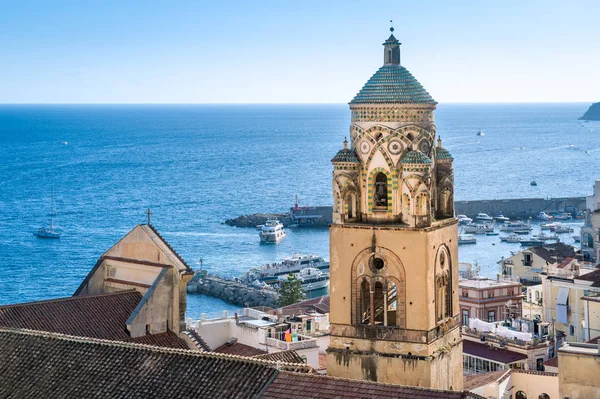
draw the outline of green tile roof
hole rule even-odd
[[[438,104],[431,96],[406,68],[400,65],[386,64],[379,69],[369,80],[349,104],[369,104],[392,103],[423,104]]]
[[[402,159],[400,162],[403,164],[430,164],[432,161],[424,154],[418,151],[409,151]]]
[[[354,151],[355,150],[344,148],[337,153],[331,161],[333,163],[349,162],[354,163],[360,163],[360,161],[357,157]]]
[[[435,159],[438,160],[453,160],[453,158],[451,154],[445,148],[441,147],[436,147],[436,154]]]

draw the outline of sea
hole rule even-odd
[[[222,222],[243,214],[287,211],[298,197],[300,205],[332,205],[330,160],[340,148],[349,131],[350,113],[346,104],[325,105],[0,105],[0,305],[71,296],[101,255],[137,224],[146,222],[146,208],[151,208],[151,222],[190,265],[228,278],[242,275],[250,268],[279,261],[293,252],[312,253],[329,258],[328,229],[288,229],[288,236],[278,245],[260,245],[257,229],[229,227]],[[455,159],[455,198],[459,200],[590,195],[594,181],[600,177],[600,123],[576,120],[588,109],[588,103],[548,104],[439,104],[435,115],[438,134]],[[482,275],[496,275],[498,259],[520,248],[499,243],[498,237],[484,237],[479,244],[459,247],[460,262],[478,263]],[[200,313],[236,309],[233,305],[202,295],[188,295],[188,317],[198,318]],[[63,232],[59,240],[38,239],[31,233],[50,222],[52,192],[57,212],[56,223]],[[476,135],[481,128],[485,136]]]

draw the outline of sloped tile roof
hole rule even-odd
[[[254,357],[259,359],[271,361],[276,362],[295,363],[304,364],[306,363],[304,359],[294,350],[289,350],[285,351],[271,353],[268,353],[255,356]]]
[[[390,64],[386,64],[379,69],[367,82],[350,103],[351,104],[379,104],[383,103],[408,104],[438,104],[406,68],[400,65]]]
[[[426,155],[419,151],[409,151],[402,159],[400,162],[403,164],[431,164],[431,162],[430,158],[426,156]]]
[[[468,340],[463,340],[463,353],[491,360],[505,364],[527,359],[527,355],[505,349],[498,349],[500,348],[492,349],[486,345]]]
[[[29,398],[134,398],[142,399],[167,398],[255,398],[266,384],[278,373],[273,364],[262,360],[175,349],[169,349],[112,341],[104,341],[32,331],[0,330],[0,397]]]
[[[167,247],[182,263],[186,268],[189,273],[193,272],[193,270],[186,262],[180,254],[169,244],[167,240],[162,237],[162,236],[155,227],[151,224],[147,224],[150,228],[163,242]]]
[[[478,398],[482,397],[466,392],[448,391],[371,382],[338,378],[326,376],[310,375],[283,371],[279,373],[263,394],[261,398],[270,399],[278,399],[290,397],[297,399],[376,399],[386,398],[407,399],[429,399],[433,398],[446,399],[457,399]]]
[[[360,163],[360,161],[353,150],[351,149],[344,148],[339,151],[338,152],[331,161],[333,163],[341,163],[345,162],[354,163]]]
[[[567,245],[563,243],[556,243],[536,247],[532,247],[527,250],[533,252],[549,263],[554,263],[558,261],[561,261],[568,257],[575,257],[575,250],[573,246]]]
[[[297,315],[303,313],[307,313],[314,312],[322,314],[330,313],[330,299],[329,295],[322,296],[305,300],[297,303],[285,306],[276,310],[272,311],[273,314],[281,314],[286,316],[291,315]]]
[[[479,387],[481,387],[490,383],[496,381],[506,373],[509,371],[507,370],[501,370],[497,371],[470,375],[464,377],[464,389],[469,391]]]
[[[214,352],[219,353],[228,354],[247,357],[251,357],[259,355],[267,354],[267,352],[263,350],[239,343],[227,343],[217,348]]]
[[[134,290],[127,290],[113,293],[88,296],[78,296],[28,303],[0,306],[0,327],[5,327],[37,330],[86,337],[113,340],[126,340],[130,338],[126,328],[126,321],[142,298],[141,294]]]
[[[554,367],[558,367],[558,356],[556,356],[543,362],[544,367],[545,366]]]
[[[189,349],[185,341],[171,331],[134,338],[130,336],[126,326],[127,320],[142,298],[141,294],[134,290],[126,290],[113,293],[85,296],[78,296],[20,304],[0,306],[0,327],[35,330],[84,337],[120,341],[128,341],[158,346],[185,349]]]
[[[192,341],[196,345],[197,349],[203,351],[210,352],[211,350],[209,346],[203,338],[193,329],[189,329],[184,332]]]
[[[576,280],[580,280],[589,281],[593,282],[591,286],[594,287],[600,287],[600,268],[596,268],[594,271],[575,277]]]

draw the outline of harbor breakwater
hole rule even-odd
[[[243,307],[265,306],[273,308],[276,307],[278,296],[277,292],[270,290],[255,287],[239,282],[225,279],[215,276],[210,276],[203,272],[197,272],[187,286],[188,293],[199,293],[214,297],[235,305]]]
[[[558,212],[568,212],[573,214],[586,211],[585,197],[562,197],[560,198],[527,198],[462,201],[455,201],[455,213],[474,217],[479,213],[485,213],[494,216],[501,214],[510,218],[534,218],[541,212],[551,213]],[[239,227],[254,227],[263,223],[270,218],[279,218],[286,226],[299,220],[304,216],[298,214],[301,209],[291,208],[289,213],[244,215],[234,219],[226,220],[226,224]],[[316,223],[312,224],[298,223],[300,227],[313,227],[326,225],[332,221],[331,213],[334,208],[330,207],[319,207],[322,223]]]

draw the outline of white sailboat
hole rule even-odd
[[[54,195],[52,191],[51,204],[51,211],[50,215],[51,217],[51,222],[49,227],[41,227],[35,232],[33,234],[40,238],[49,238],[56,239],[60,238],[60,232],[55,229],[54,222],[54,218],[56,215],[54,204]]]

